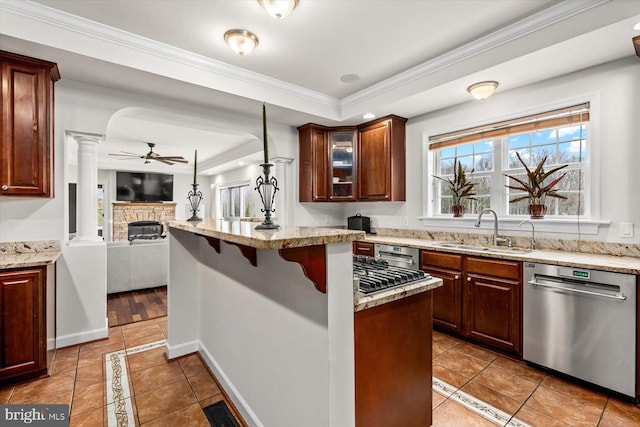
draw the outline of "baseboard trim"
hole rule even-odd
[[[186,355],[197,352],[199,348],[199,341],[193,341],[174,346],[172,346],[167,342],[167,357],[169,360],[177,358]]]
[[[102,328],[61,336],[56,337],[56,348],[68,347],[69,346],[88,342],[101,339],[108,338],[109,332],[108,327],[104,326],[106,327]]]
[[[263,425],[244,399],[237,390],[208,350],[206,348],[201,341],[198,341],[200,354],[223,388],[229,398],[233,403],[246,423],[252,427],[263,427]]]

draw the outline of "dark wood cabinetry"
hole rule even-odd
[[[443,287],[434,290],[434,324],[437,328],[458,334],[509,352],[520,354],[522,350],[521,335],[522,321],[522,266],[520,262],[502,260],[429,251],[421,251],[421,268],[435,277],[443,279]]]
[[[404,201],[406,180],[405,173],[405,127],[406,119],[396,116],[388,116],[359,126],[329,127],[313,124],[307,124],[299,127],[299,152],[300,160],[299,183],[299,202],[338,201]]]
[[[0,338],[1,342],[0,367],[0,385],[25,379],[37,377],[47,373],[46,312],[46,267],[35,267],[33,268],[0,270]]]
[[[358,190],[358,199],[365,201],[406,201],[405,180],[405,127],[406,119],[396,116],[388,116],[361,126],[358,130],[358,144],[357,148],[358,174],[357,186]]]
[[[412,296],[355,313],[354,324],[355,358],[355,406],[357,427],[386,426],[421,427],[431,425],[432,391],[432,321],[431,317],[432,299],[431,291]]]
[[[1,84],[2,132],[0,136],[0,196],[53,197],[53,163],[53,147],[54,137],[53,127],[54,93],[54,82],[60,78],[56,64],[6,52],[0,51]]]
[[[374,245],[373,243],[358,241],[354,241],[353,244],[353,253],[356,255],[374,256]]]

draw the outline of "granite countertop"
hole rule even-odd
[[[519,252],[507,253],[483,252],[466,249],[436,246],[437,244],[446,242],[407,237],[377,236],[367,235],[364,241],[375,243],[381,243],[400,246],[405,246],[442,252],[470,255],[476,255],[484,257],[520,261],[524,261],[557,265],[563,265],[581,268],[585,268],[632,274],[640,274],[640,258],[628,256],[618,256],[554,250],[536,250],[524,253]]]
[[[24,268],[54,264],[61,254],[59,241],[29,241],[27,242],[4,242],[0,243],[0,269]]]
[[[354,241],[365,237],[365,233],[361,231],[295,226],[285,226],[277,230],[256,230],[256,223],[241,221],[228,221],[217,219],[206,219],[200,222],[178,221],[170,221],[168,225],[173,228],[193,233],[220,239],[227,242],[239,244],[260,249],[278,249],[319,245],[333,243]]]
[[[381,305],[417,294],[435,289],[443,285],[442,279],[432,277],[416,283],[410,283],[406,285],[387,289],[377,292],[368,294],[364,294],[358,291],[358,282],[356,278],[354,281],[354,310],[355,312],[367,309]]]

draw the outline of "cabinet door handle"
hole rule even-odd
[[[469,277],[467,277],[467,281],[470,282],[471,282],[472,279]]]
[[[3,191],[4,191],[8,190],[8,186],[6,185],[2,185],[2,187],[1,187]]]
[[[459,275],[455,275],[454,278],[456,280],[460,279],[460,276]]]

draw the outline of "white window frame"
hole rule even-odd
[[[247,201],[242,195],[242,188],[247,186],[251,190],[251,183],[249,180],[244,181],[228,183],[219,187],[219,198],[218,196],[219,204],[218,209],[219,207],[220,216],[225,219],[236,220],[242,218],[247,218],[243,214],[247,205],[251,206],[251,192],[249,190],[249,196]],[[224,216],[224,211],[223,207],[222,194],[223,191],[232,189],[233,188],[240,188],[240,216]]]
[[[587,141],[586,160],[583,164],[584,176],[584,185],[585,214],[581,216],[547,218],[535,221],[536,232],[597,235],[600,226],[610,224],[610,220],[600,218],[600,185],[597,179],[600,169],[600,102],[598,94],[592,94],[584,97],[565,100],[551,105],[546,105],[525,111],[472,123],[465,123],[444,129],[440,129],[423,133],[423,195],[423,216],[418,218],[425,227],[453,229],[478,229],[474,227],[478,216],[466,214],[463,218],[453,218],[452,215],[440,214],[436,211],[438,207],[436,185],[437,180],[433,178],[436,170],[436,159],[435,152],[429,149],[429,137],[459,130],[536,114],[586,102],[590,103],[590,119],[587,129]],[[491,196],[492,208],[498,213],[501,231],[523,231],[517,226],[521,221],[528,219],[528,216],[520,216],[508,215],[508,201],[505,185],[508,179],[495,166],[500,165],[503,169],[506,163],[507,143],[500,143],[500,149],[494,148],[494,171],[491,176],[492,184]],[[489,221],[483,221],[480,228],[487,229],[493,226]],[[502,182],[502,185],[494,185],[495,182]]]

